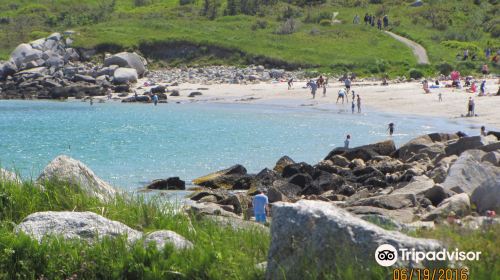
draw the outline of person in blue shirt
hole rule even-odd
[[[153,96],[153,100],[155,107],[157,105],[158,101],[158,97],[155,93]]]
[[[269,201],[268,203],[268,198],[261,190],[257,190],[257,195],[254,196],[252,204],[253,204],[255,218],[256,222],[262,223],[266,223],[266,212],[268,207]]]

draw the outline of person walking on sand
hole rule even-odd
[[[474,115],[473,111],[474,109],[474,102],[472,98],[473,97],[469,97],[468,104],[468,111],[467,116],[470,117]]]
[[[157,106],[158,102],[158,98],[157,94],[154,94],[152,99],[153,99],[154,106]]]
[[[485,126],[481,126],[480,131],[480,135],[483,136],[487,136],[485,128]]]
[[[355,99],[355,91],[352,91],[352,100],[354,103]]]
[[[388,127],[389,135],[392,136],[394,132],[394,122],[393,124],[392,122],[388,124]]]
[[[358,113],[361,113],[361,98],[359,94],[357,96],[357,105]]]
[[[293,86],[293,77],[289,79],[288,82],[288,90],[291,90]]]
[[[342,89],[339,89],[338,93],[338,97],[336,102],[338,105],[339,99],[342,99],[342,104],[344,104],[344,95],[346,94],[346,90],[344,88],[340,88]]]
[[[266,213],[268,209],[268,203],[269,205],[268,197],[264,194],[262,190],[258,190],[252,201],[252,203],[254,210],[255,221],[259,223],[266,223]]]
[[[344,142],[344,149],[349,149],[349,145],[351,136],[348,134],[346,137],[346,138]]]
[[[484,96],[485,95],[486,87],[485,89],[486,85],[486,80],[483,80],[480,86],[480,96]]]
[[[439,102],[442,102],[442,95],[441,91],[438,95],[439,99]]]

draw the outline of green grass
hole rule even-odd
[[[320,5],[301,8],[278,1],[274,6],[263,6],[255,16],[240,15],[224,17],[223,12],[227,1],[221,1],[215,21],[199,15],[204,1],[198,1],[191,5],[180,6],[177,0],[149,0],[144,6],[135,6],[133,0],[78,1],[74,0],[56,1],[45,0],[33,1],[24,0],[20,1],[5,0],[0,2],[0,19],[9,19],[9,23],[0,24],[0,58],[6,58],[14,46],[21,42],[38,38],[42,34],[58,30],[75,29],[81,32],[76,42],[77,47],[91,48],[110,44],[118,49],[137,49],[145,42],[164,42],[183,41],[208,46],[218,46],[243,52],[245,57],[235,56],[220,57],[201,54],[195,57],[181,57],[157,65],[200,64],[234,64],[239,65],[254,61],[256,57],[265,57],[275,61],[284,61],[303,68],[311,68],[327,73],[339,73],[354,71],[361,75],[407,75],[410,69],[417,67],[415,58],[407,47],[374,28],[351,24],[354,14],[362,16],[367,12],[379,15],[386,13],[390,15],[391,29],[395,32],[415,40],[426,47],[433,65],[445,61],[457,65],[455,55],[462,50],[447,47],[441,42],[452,39],[467,41],[482,50],[485,46],[500,47],[500,40],[487,32],[486,28],[500,12],[497,7],[483,0],[481,5],[475,5],[473,0],[463,0],[459,1],[443,0],[434,6],[443,15],[450,16],[452,23],[443,31],[432,27],[429,20],[422,16],[427,7],[411,8],[403,1],[385,0],[382,5],[369,4],[366,0],[352,1],[330,0]],[[274,33],[283,22],[279,20],[288,5],[293,8],[299,27],[295,33],[288,35],[278,35]],[[328,18],[334,12],[339,12],[338,18],[344,23],[331,26],[319,24],[321,18]],[[479,71],[480,62],[462,66],[472,72]],[[268,24],[263,29],[253,28],[257,21],[264,21]],[[434,74],[437,70],[433,67],[421,67],[426,74]]]
[[[263,272],[255,268],[255,264],[266,260],[269,241],[269,236],[261,231],[251,230],[232,230],[204,220],[200,221],[174,211],[174,206],[158,197],[147,200],[141,197],[131,199],[120,197],[109,203],[102,203],[60,183],[46,184],[44,192],[31,183],[18,184],[7,182],[0,182],[0,279],[69,279],[74,274],[80,279],[254,279],[263,277]],[[124,238],[102,240],[92,245],[76,241],[66,241],[55,236],[46,238],[41,244],[24,235],[14,233],[14,226],[31,213],[48,210],[90,211],[100,214],[110,219],[122,222],[135,229],[147,232],[160,229],[174,230],[194,243],[194,250],[176,251],[168,246],[161,251],[152,246],[144,249],[141,242],[128,246]],[[194,231],[190,229],[189,223],[194,227]]]

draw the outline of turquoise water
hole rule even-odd
[[[396,134],[393,138],[398,145],[422,133],[440,131],[455,132],[459,130],[469,132],[464,127],[438,119],[388,115],[371,112],[361,115],[308,108],[292,108],[264,105],[195,103],[177,104],[161,104],[157,107],[147,104],[96,103],[93,107],[81,102],[19,101],[0,101],[0,162],[3,167],[14,168],[25,178],[36,177],[46,164],[59,154],[66,154],[87,164],[97,175],[113,184],[129,190],[135,189],[154,179],[178,176],[187,181],[210,172],[239,163],[245,165],[250,172],[257,172],[265,167],[272,167],[279,157],[286,154],[297,161],[318,162],[334,147],[342,146],[346,133],[352,134],[351,147],[389,138],[385,128],[390,121],[396,123]]]

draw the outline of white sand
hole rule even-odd
[[[469,125],[472,123],[476,125],[486,125],[488,130],[493,128],[500,129],[500,96],[479,96],[466,92],[465,89],[455,90],[449,88],[431,89],[431,94],[424,94],[421,84],[417,82],[393,84],[381,87],[380,82],[359,82],[352,85],[352,89],[362,97],[362,110],[367,111],[374,111],[438,117],[442,117]],[[179,89],[181,97],[168,97],[168,102],[184,102],[188,101],[207,102],[234,103],[271,104],[290,107],[309,106],[334,110],[339,109],[351,110],[351,104],[336,104],[337,92],[343,84],[339,82],[331,82],[327,88],[327,97],[322,97],[323,88],[318,89],[315,100],[311,98],[310,90],[305,88],[305,81],[295,82],[292,90],[287,90],[287,82],[238,85],[219,84],[209,85],[184,84],[174,87],[169,87],[168,90]],[[478,117],[461,117],[467,113],[467,104],[469,96],[474,98],[476,104],[474,109]],[[496,94],[499,86],[498,80],[487,80],[486,93]],[[192,91],[200,91],[204,95],[193,98],[186,97]],[[438,93],[442,93],[443,102],[438,102]],[[205,87],[209,90],[199,90]],[[348,100],[351,101],[351,93]]]

